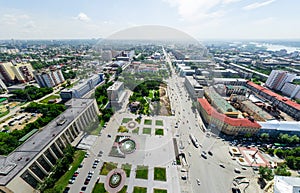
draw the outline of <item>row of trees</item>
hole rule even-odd
[[[17,99],[30,101],[38,99],[43,97],[44,96],[53,92],[53,88],[40,88],[33,86],[26,86],[24,90],[16,90],[12,91],[12,94],[15,94],[11,97]]]
[[[283,164],[284,165],[279,166],[273,171],[271,168],[265,167],[260,166],[259,168],[259,172],[260,178],[262,178],[269,181],[273,179],[274,177],[274,173],[275,175],[286,176],[291,176],[291,172],[289,172],[287,166]]]
[[[5,133],[1,132],[0,135],[0,155],[6,155],[8,154],[18,147],[18,146],[22,143],[18,140],[34,129],[38,129],[46,125],[60,114],[65,110],[65,106],[60,104],[45,104],[31,103],[24,109],[26,112],[35,113],[39,113],[44,114],[35,121],[31,123],[29,123],[21,130],[13,130],[13,131],[9,133]]]
[[[108,100],[107,90],[109,86],[110,86],[114,83],[108,81],[103,85],[98,87],[95,91],[95,95],[96,101],[100,109],[99,109],[102,115],[98,117],[100,122],[103,120],[104,122],[108,122],[110,118],[113,114],[113,110],[110,108],[103,108],[103,106],[105,106],[107,104]]]
[[[298,136],[296,135],[280,134],[276,137],[272,137],[267,133],[262,133],[260,136],[260,140],[263,141],[269,141],[274,143],[279,142],[277,143],[290,144],[298,144],[300,140]]]

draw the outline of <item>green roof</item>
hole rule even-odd
[[[38,129],[34,129],[32,130],[20,139],[19,138],[19,142],[24,142],[25,141],[36,132],[38,131]]]

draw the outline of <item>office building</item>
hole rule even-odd
[[[25,192],[34,192],[37,187],[38,183],[43,182],[50,173],[52,168],[54,167],[58,159],[63,157],[63,150],[67,145],[71,145],[75,146],[82,136],[83,131],[93,123],[98,120],[99,111],[95,100],[91,99],[72,99],[69,103],[65,104],[69,107],[63,113],[29,138],[14,151],[7,156],[0,156],[0,192],[14,192],[18,193]]]
[[[88,79],[81,81],[71,89],[65,89],[60,92],[60,97],[61,95],[62,100],[66,101],[72,98],[81,98],[92,90],[98,85],[104,81],[104,76],[101,72],[100,74],[94,75]]]
[[[126,93],[124,89],[124,83],[122,82],[117,81],[107,89],[108,99],[109,97],[110,105],[115,109],[119,109],[122,105],[126,95]]]
[[[292,74],[287,72],[288,71],[276,70],[272,70],[272,71],[269,76],[265,84],[268,88],[276,90],[281,90],[285,83],[290,82],[291,82],[297,77],[296,74]]]
[[[185,77],[185,81],[184,83],[187,89],[189,94],[192,99],[202,98],[204,94],[204,91],[203,86],[201,86],[193,76],[187,76]]]

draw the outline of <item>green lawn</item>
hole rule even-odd
[[[121,167],[125,172],[127,177],[130,177],[131,168],[131,164],[122,164],[122,167]]]
[[[137,118],[134,120],[140,124],[141,123],[141,119],[139,118]]]
[[[123,118],[122,123],[129,123],[127,122],[132,121],[132,118]]]
[[[147,193],[147,188],[143,187],[136,187],[135,185],[133,192],[134,193]]]
[[[152,125],[152,120],[146,119],[144,121],[145,126],[146,125]]]
[[[154,180],[165,181],[166,181],[166,169],[164,168],[155,167],[154,170]]]
[[[139,166],[138,164],[136,171],[136,178],[143,179],[148,179],[148,166]]]
[[[92,193],[107,193],[107,192],[104,187],[104,183],[97,183],[94,187]]]
[[[49,100],[55,99],[59,99],[60,97],[61,96],[54,95],[50,95],[50,96],[46,98],[41,101],[43,103],[48,103]]]
[[[98,135],[102,129],[105,123],[104,119],[103,121],[102,119],[99,125],[96,129],[91,132],[91,135]]]
[[[85,155],[85,152],[81,150],[77,150],[75,154],[73,163],[70,165],[72,166],[70,170],[69,170],[62,176],[61,177],[55,184],[53,188],[53,190],[57,190],[61,193],[68,184],[68,182],[71,178],[75,172],[78,168],[78,167],[83,160]]]
[[[167,190],[163,189],[154,189],[154,193],[167,193]]]
[[[92,193],[109,193],[105,190],[104,185],[104,183],[99,183],[95,185],[93,189]],[[118,193],[126,193],[127,188],[126,184]]]
[[[135,128],[137,129],[132,130],[132,133],[137,134],[139,134],[139,127]]]
[[[164,130],[162,129],[156,129],[155,131],[155,135],[164,135]]]
[[[116,168],[117,168],[117,163],[109,162],[104,162],[100,172],[100,175],[106,175],[112,170]]]
[[[128,133],[129,130],[124,126],[121,126],[118,128],[118,132],[122,133],[126,133],[124,132]]]
[[[156,126],[163,126],[163,121],[161,120],[156,120],[155,123]]]
[[[151,134],[151,128],[143,128],[143,134]]]

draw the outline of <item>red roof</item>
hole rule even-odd
[[[209,115],[223,122],[232,126],[249,127],[258,128],[262,127],[256,122],[253,122],[248,119],[244,118],[232,118],[220,113],[211,106],[206,99],[200,98],[199,97],[198,101],[208,114]]]
[[[247,84],[267,94],[267,95],[275,97],[277,100],[281,101],[290,106],[299,110],[300,110],[300,104],[297,103],[292,101],[289,99],[282,96],[278,94],[273,92],[270,90],[266,88],[256,84],[250,81],[248,81]]]

